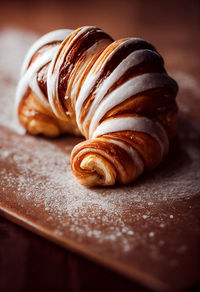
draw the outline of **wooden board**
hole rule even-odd
[[[145,175],[134,184],[127,186],[119,186],[111,188],[102,188],[88,189],[78,184],[72,175],[69,167],[70,153],[72,149],[81,139],[67,136],[52,140],[28,135],[22,136],[16,132],[17,126],[13,113],[15,89],[21,63],[25,52],[30,44],[36,38],[33,34],[10,29],[0,32],[0,46],[1,52],[0,69],[0,208],[0,214],[20,225],[64,247],[91,259],[144,284],[150,288],[161,291],[168,291],[190,287],[200,280],[200,140],[200,120],[199,115],[200,105],[198,80],[191,74],[187,75],[184,71],[180,72],[172,71],[173,77],[179,82],[180,90],[178,101],[180,109],[180,135],[168,156],[156,170]]]

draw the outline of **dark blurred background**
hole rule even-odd
[[[83,1],[77,0],[70,1],[58,0],[54,1],[48,0],[20,1],[0,1],[0,28],[7,26],[12,27],[14,26],[28,30],[32,30],[42,34],[48,31],[60,28],[76,28],[85,25],[94,25],[103,29],[114,37],[114,39],[132,36],[139,36],[150,41],[163,53],[168,49],[170,54],[172,54],[171,50],[178,52],[181,47],[187,48],[186,62],[188,62],[190,54],[194,54],[194,46],[199,53],[200,45],[199,37],[200,23],[200,0],[171,0],[167,1],[161,0],[98,0],[87,0]],[[170,66],[172,61],[179,65],[179,58],[184,57],[176,55],[175,59],[169,56]]]

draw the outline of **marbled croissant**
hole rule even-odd
[[[70,133],[84,136],[86,140],[74,147],[71,156],[71,170],[81,184],[88,186],[103,185],[112,185],[118,183],[127,184],[134,181],[142,172],[155,168],[162,160],[164,156],[168,153],[169,145],[177,133],[177,106],[175,100],[178,88],[176,82],[168,76],[164,68],[162,58],[151,44],[139,38],[128,38],[115,41],[101,29],[86,26],[75,30],[59,30],[51,32],[39,39],[30,49],[23,64],[21,78],[18,85],[16,97],[17,114],[20,122],[26,130],[32,134],[43,134],[47,136],[54,137],[64,133]]]

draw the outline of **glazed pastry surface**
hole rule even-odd
[[[140,38],[130,38],[114,41],[110,36],[100,29],[86,26],[75,30],[58,30],[47,34],[37,41],[28,52],[22,67],[21,78],[18,85],[16,97],[16,109],[20,123],[31,134],[41,134],[52,137],[65,133],[84,136],[86,140],[75,147],[71,155],[71,170],[81,184],[88,186],[111,185],[118,183],[127,184],[132,182],[145,171],[155,168],[168,153],[170,144],[177,132],[177,106],[175,100],[178,88],[176,82],[168,76],[164,68],[163,59],[152,45]]]

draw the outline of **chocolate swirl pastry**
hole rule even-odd
[[[18,85],[16,97],[16,105],[19,122],[30,134],[43,134],[50,137],[54,137],[64,133],[71,133],[75,135],[83,135],[87,140],[74,147],[71,156],[71,170],[81,184],[88,186],[111,185],[118,183],[127,184],[132,182],[145,171],[155,168],[162,160],[164,156],[168,153],[169,145],[177,133],[177,106],[175,100],[178,88],[176,82],[168,76],[164,68],[162,58],[151,44],[139,38],[128,38],[115,41],[101,29],[86,26],[75,30],[59,30],[51,32],[39,39],[31,48],[26,57],[22,68],[21,79]]]

